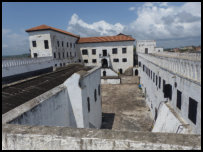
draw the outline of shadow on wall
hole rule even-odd
[[[115,116],[115,113],[102,113],[102,122],[101,129],[112,129]]]

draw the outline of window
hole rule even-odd
[[[138,70],[136,68],[135,72],[135,76],[139,75],[138,74]]]
[[[96,53],[96,49],[92,49],[92,55],[95,55]]]
[[[94,94],[95,102],[97,101],[97,92],[95,88]]]
[[[45,49],[49,49],[48,42],[48,40],[44,40],[44,43]]]
[[[55,64],[55,67],[57,67],[57,64]]]
[[[158,78],[156,74],[156,87],[158,83]]]
[[[153,71],[153,82],[155,82],[155,73]]]
[[[164,78],[163,81],[163,91],[164,93],[165,82]]]
[[[169,98],[171,101],[172,97],[172,86],[169,84],[165,84],[164,91],[164,98]]]
[[[98,93],[100,97],[100,83],[98,86]]]
[[[64,53],[63,51],[63,58],[65,58]]]
[[[148,69],[148,75],[150,78],[150,69]]]
[[[145,65],[143,65],[143,72],[145,69]]]
[[[83,49],[82,52],[83,55],[88,55],[88,50],[87,49]]]
[[[67,47],[69,47],[69,43],[67,41]]]
[[[59,45],[59,41],[57,41],[57,44],[59,48],[60,43]]]
[[[36,41],[32,41],[33,48],[34,47],[36,47],[37,46]]]
[[[67,57],[69,57],[68,52],[67,53]]]
[[[159,77],[159,88],[161,88],[161,77]]]
[[[70,57],[72,57],[72,53],[70,51]]]
[[[188,117],[195,125],[196,123],[197,110],[197,106],[198,102],[193,99],[189,97],[189,104]]]
[[[119,59],[115,58],[117,59],[113,59],[113,62],[119,62]]]
[[[177,105],[176,105],[181,111],[181,99],[182,91],[181,93],[178,89],[177,91]]]
[[[112,54],[117,54],[117,48],[113,48],[112,50]]]
[[[123,62],[127,62],[127,58],[123,58],[122,60]]]
[[[141,62],[139,62],[139,67],[141,67]]]
[[[119,69],[119,73],[122,74],[123,74],[123,73],[122,69]]]
[[[126,48],[122,48],[122,53],[125,54],[126,52]]]
[[[76,56],[76,51],[75,53],[75,58]]]
[[[54,51],[54,58],[56,58],[56,53]]]
[[[84,63],[88,63],[88,60],[84,60]]]
[[[58,56],[60,60],[60,52],[58,52]]]
[[[145,48],[145,54],[148,54],[148,48]]]
[[[36,53],[34,53],[34,58],[37,58],[38,54]]]
[[[70,43],[70,48],[72,48],[72,43]]]
[[[62,48],[63,46],[63,40],[62,42]]]
[[[151,72],[151,80],[152,78],[152,70]]]
[[[90,100],[88,96],[87,100],[88,112],[90,112]]]
[[[92,63],[96,63],[97,62],[96,59],[92,59]]]
[[[103,71],[103,76],[106,76],[106,71]]]

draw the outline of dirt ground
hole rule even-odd
[[[152,124],[153,122],[150,111],[145,102],[142,91],[139,89],[137,84],[118,84],[120,85],[104,84],[106,85],[102,85],[102,110],[103,114],[102,121],[102,129],[122,130],[141,131],[151,131]]]

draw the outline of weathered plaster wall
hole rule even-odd
[[[101,79],[101,84],[120,84],[121,83],[120,79]]]
[[[102,114],[101,95],[101,71],[99,67],[97,67],[89,71],[88,72],[88,73],[83,75],[80,80],[80,84],[82,89],[82,97],[83,113],[84,125],[89,127],[84,127],[87,128],[98,128],[98,130],[101,126],[102,120]],[[88,99],[89,97],[90,107],[90,111],[88,111]]]
[[[123,71],[123,72],[128,68],[132,66],[133,66],[133,52],[134,42],[132,41],[125,41],[123,42],[113,42],[95,43],[90,43],[78,44],[79,51],[81,56],[82,60],[89,60],[87,61],[89,62],[84,65],[93,66],[101,66],[101,62],[102,56],[101,58],[100,55],[103,56],[102,50],[107,50],[107,54],[111,55],[109,56],[111,57],[106,57],[104,58],[109,58],[109,62],[108,65],[110,65],[111,64],[114,70],[118,72],[121,67]],[[82,55],[82,51],[83,49],[87,49],[88,51],[88,55]],[[113,48],[117,48],[117,54],[112,54],[112,50]],[[96,54],[94,55],[92,55],[92,49],[96,49]],[[126,52],[124,55],[122,52],[122,48],[126,48]],[[119,62],[113,62],[113,59],[115,58],[119,59]],[[124,62],[123,63],[122,58],[127,58],[127,62]],[[92,63],[92,59],[96,59],[97,61],[97,63]]]
[[[51,58],[44,58],[33,60],[35,59],[24,58],[26,59],[20,59],[6,60],[2,60],[2,77],[5,77],[19,74],[24,73],[41,69],[46,69],[44,68],[52,67],[53,65],[52,61],[53,62]]]
[[[177,116],[173,114],[173,113],[168,106],[164,103],[160,106],[159,114],[153,128],[152,132],[159,132],[176,133],[180,133],[189,134],[190,132],[190,127],[189,129],[187,124],[186,124],[181,120],[180,119],[182,118],[177,118]]]
[[[149,49],[148,50],[148,53],[153,53],[157,50],[155,50],[156,45],[156,41],[154,40],[136,40],[136,49],[137,53],[145,53],[145,48]]]
[[[36,99],[37,101],[38,99],[40,103],[34,107],[30,109],[25,109],[28,111],[26,111],[13,120],[8,123],[15,124],[19,124],[24,125],[22,124],[29,125],[34,125],[57,126],[63,126],[76,127],[76,122],[70,120],[75,119],[75,117],[72,112],[72,108],[70,105],[70,101],[66,88],[62,85],[59,86],[47,92]],[[20,107],[24,107],[23,105]],[[31,104],[32,100],[30,103]]]
[[[118,73],[117,73],[111,69],[109,68],[102,68],[101,71],[101,76],[105,76],[103,75],[103,71],[106,71],[106,76],[118,76]]]
[[[8,112],[3,115],[3,123],[21,124],[32,125],[58,126],[65,126],[83,128],[90,128],[92,124],[96,128],[100,128],[102,119],[101,114],[102,114],[101,109],[101,102],[100,83],[100,67],[96,67],[89,71],[81,71],[74,74],[65,81],[64,84],[58,86],[31,100],[24,104]],[[91,98],[90,99],[90,112],[88,112],[87,97]],[[96,96],[94,93],[96,89]],[[97,100],[95,102],[95,96]]]
[[[40,150],[38,149],[45,150],[184,150],[201,149],[201,135],[188,135],[180,134],[160,133],[142,132],[120,131],[105,130],[89,129],[85,129],[61,127],[30,126],[16,125],[11,124],[7,124],[2,126],[2,149],[4,150],[8,149],[17,150]]]
[[[158,114],[159,116],[159,105],[164,101],[168,101],[169,103],[178,115],[183,118],[184,121],[191,126],[192,130],[192,133],[195,133],[200,134],[201,132],[201,82],[196,81],[196,79],[186,77],[181,71],[185,68],[182,66],[181,59],[177,58],[162,57],[150,55],[138,53],[138,59],[140,63],[141,61],[141,65],[139,68],[140,83],[141,83],[144,94],[145,93],[146,97],[146,101],[152,112],[153,116],[155,116],[155,109],[157,109],[158,110]],[[195,125],[188,117],[189,97],[191,97],[192,98],[198,102],[197,107],[197,116],[196,118],[197,120]],[[163,79],[165,80],[165,84],[171,84],[172,86],[172,98],[170,101],[168,98],[164,98],[163,87]],[[181,110],[177,108],[176,103],[177,105],[177,90],[181,91],[182,93],[182,99]],[[201,66],[201,62],[199,61],[185,60],[185,62],[199,65],[200,68]],[[151,76],[147,75],[146,71],[147,70],[143,71],[143,65],[145,65],[145,70],[147,66],[150,70],[150,75]],[[153,72],[157,77],[158,75],[158,83],[153,82]],[[175,72],[173,68],[172,64],[177,66],[175,67],[179,67]],[[191,68],[191,69],[187,71],[192,75],[194,69]],[[159,89],[159,87],[159,77],[161,77],[161,84]],[[175,84],[176,82],[177,86],[175,88]],[[201,71],[201,69],[197,70]],[[151,74],[152,71],[152,76]]]

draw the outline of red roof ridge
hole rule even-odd
[[[30,32],[42,30],[52,30],[66,34],[74,37],[78,38],[80,37],[76,35],[66,31],[52,27],[45,24],[43,24],[38,26],[25,30],[26,32]]]
[[[120,33],[120,34],[112,36],[107,36],[91,37],[80,37],[80,40],[79,38],[78,43],[93,43],[106,42],[110,42],[125,41],[134,41],[135,39],[131,37],[133,36],[127,35]]]

